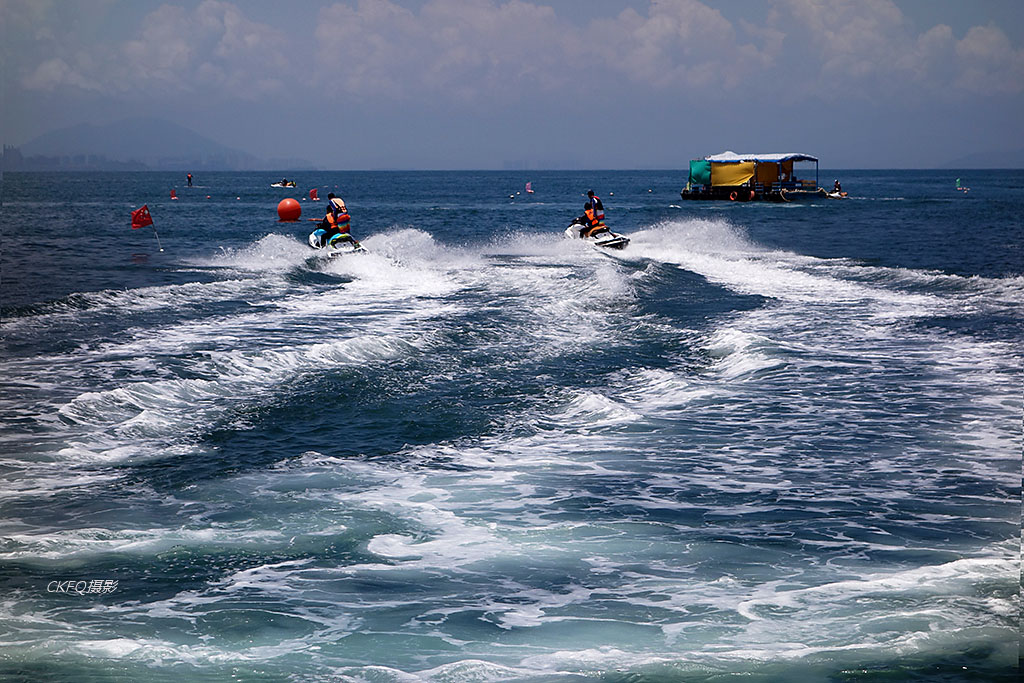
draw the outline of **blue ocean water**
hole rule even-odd
[[[269,187],[281,174],[210,173],[185,188],[183,173],[7,173],[3,177],[0,613],[0,677],[16,680],[631,681],[1016,681],[1019,671],[1022,408],[1024,317],[1024,171],[842,171],[849,200],[782,205],[681,202],[685,172],[614,172],[308,172],[294,192]],[[324,259],[304,242],[324,202],[303,201],[303,222],[278,223],[275,207],[283,196],[303,198],[310,187],[344,196],[367,254]],[[605,253],[562,237],[562,228],[581,211],[587,188],[603,196],[609,225],[633,240],[623,252]],[[158,231],[130,229],[130,211],[148,203]]]

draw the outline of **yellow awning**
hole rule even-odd
[[[757,166],[756,178],[757,182],[766,185],[770,185],[779,181],[779,164],[769,162],[767,163],[758,163]]]
[[[738,186],[743,184],[750,180],[754,175],[755,171],[755,162],[751,161],[750,162],[728,163],[711,163],[711,174],[712,186]]]

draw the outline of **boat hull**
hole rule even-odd
[[[336,234],[333,241],[326,245],[321,244],[322,237],[324,234],[324,229],[316,229],[308,237],[309,246],[316,250],[329,256],[333,256],[354,253],[359,253],[367,251],[359,243],[352,240],[343,240],[338,238]]]
[[[564,232],[566,238],[584,242],[603,249],[613,249],[620,250],[625,248],[629,244],[630,240],[628,237],[608,230],[603,231],[594,236],[580,237],[580,230],[583,226],[579,222],[574,222],[568,226]]]
[[[802,201],[825,198],[829,196],[823,188],[809,189],[783,189],[776,191],[758,191],[745,187],[719,187],[706,190],[681,190],[680,195],[683,200],[745,202],[754,201],[785,202]]]

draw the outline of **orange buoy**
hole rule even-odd
[[[284,198],[279,203],[277,209],[279,216],[281,222],[290,222],[297,221],[301,215],[301,206],[298,201],[292,198]]]

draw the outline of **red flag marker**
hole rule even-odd
[[[131,212],[132,222],[132,229],[138,229],[149,225],[153,225],[151,215],[148,209],[148,205],[143,205],[141,208]]]
[[[153,226],[154,234],[156,238],[161,252],[164,251],[160,242],[159,237],[147,205],[143,205],[140,209],[135,210],[131,212],[132,224],[132,230],[148,226]]]

